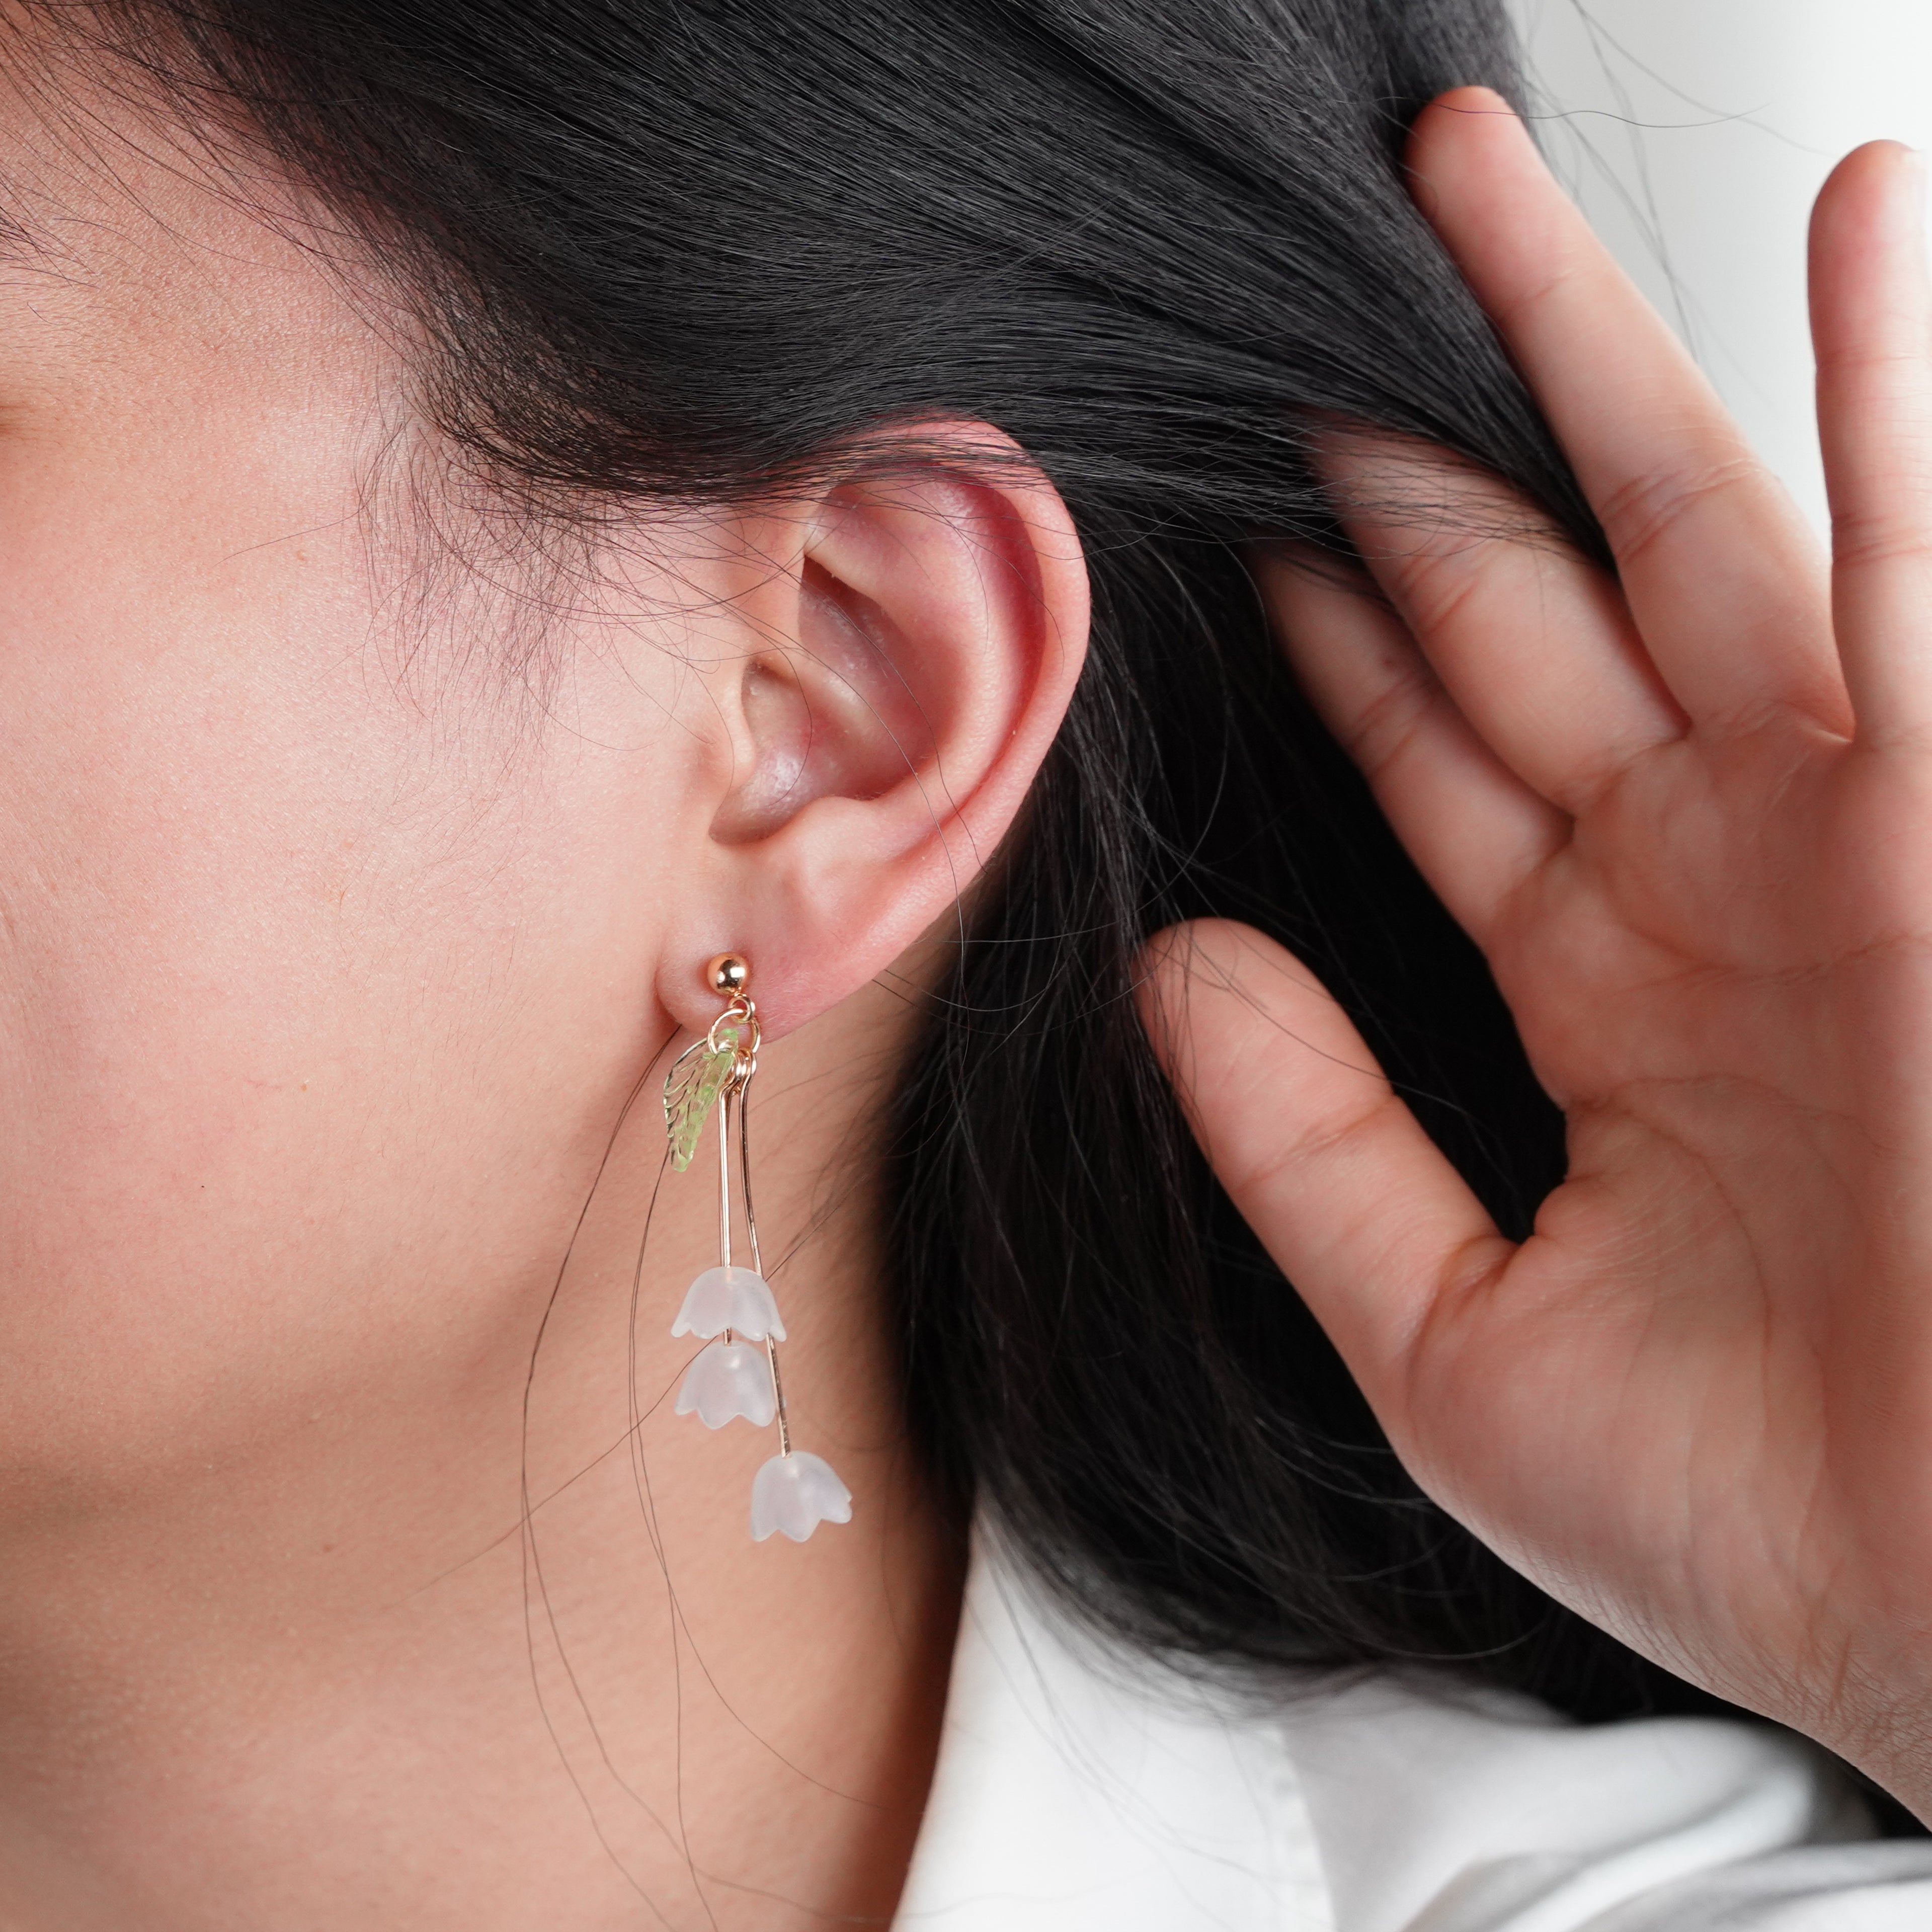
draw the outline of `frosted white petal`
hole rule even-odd
[[[707,1427],[716,1429],[741,1416],[760,1428],[770,1425],[775,1418],[775,1402],[770,1369],[763,1348],[746,1343],[714,1340],[695,1358],[685,1376],[675,1406],[678,1414],[695,1413]]]
[[[769,1285],[752,1270],[736,1267],[714,1267],[704,1271],[692,1283],[671,1333],[674,1337],[691,1334],[702,1338],[716,1336],[728,1328],[751,1340],[785,1340],[785,1332]]]
[[[844,1524],[851,1519],[851,1495],[824,1459],[808,1452],[795,1451],[790,1455],[774,1456],[761,1466],[754,1478],[752,1501],[752,1532],[754,1540],[762,1541],[777,1531],[800,1543],[808,1538],[820,1520]]]

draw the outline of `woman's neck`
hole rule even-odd
[[[550,1245],[437,1283],[432,1320],[420,1284],[398,1284],[398,1309],[371,1310],[368,1373],[338,1402],[250,1432],[250,1453],[102,1494],[21,1497],[0,1560],[0,1922],[26,1932],[408,1925],[412,1931],[646,1924],[770,1928],[890,1919],[930,1778],[964,1564],[964,1528],[932,1505],[909,1453],[872,1245],[868,1125],[904,1042],[904,1010],[875,991],[766,1053],[754,1096],[754,1175],[766,1256],[791,1337],[784,1358],[795,1439],[831,1460],[855,1496],[851,1523],[754,1545],[747,1531],[751,1477],[776,1443],[741,1420],[714,1433],[672,1408],[691,1342],[668,1334],[687,1280],[714,1257],[716,1192],[703,1166],[664,1184],[639,1274],[636,1256],[661,1158],[649,1088],[620,1136],[551,1303],[558,1263],[622,1093],[587,1110],[580,1144],[526,1184],[550,1192]]]

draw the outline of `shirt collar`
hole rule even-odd
[[[1298,1932],[1330,1932],[1332,1918],[1312,1826],[1277,1723],[1245,1716],[1157,1662],[1108,1650],[1056,1614],[985,1523],[976,1532],[934,1780],[895,1932],[1188,1932],[1186,1928],[1298,1928]]]

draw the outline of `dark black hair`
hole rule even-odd
[[[943,413],[1009,432],[1061,492],[1083,535],[1095,598],[1091,654],[1062,734],[952,962],[896,1099],[887,1164],[889,1232],[910,1428],[942,1496],[986,1506],[1070,1603],[1138,1642],[1251,1666],[1444,1658],[1591,1718],[1703,1701],[1529,1586],[1424,1498],[1397,1462],[1332,1348],[1207,1176],[1142,1034],[1131,993],[1136,949],[1169,921],[1216,912],[1278,934],[1337,992],[1418,1112],[1508,1230],[1520,1233],[1564,1167],[1562,1120],[1538,1087],[1480,958],[1432,899],[1285,673],[1245,562],[1253,544],[1294,536],[1342,547],[1308,452],[1318,426],[1342,418],[1427,439],[1509,480],[1590,554],[1604,546],[1570,471],[1495,336],[1404,190],[1401,142],[1422,104],[1456,83],[1518,86],[1500,0],[130,0],[86,14],[182,98],[234,108],[395,266],[429,333],[431,399],[448,430],[494,474],[566,501],[751,500],[868,455],[867,432]]]

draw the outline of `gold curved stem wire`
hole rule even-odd
[[[737,1131],[740,1168],[740,1189],[743,1202],[746,1230],[754,1270],[762,1276],[763,1270],[752,1190],[748,1136],[748,1090],[756,1064],[754,1052],[747,1064],[736,1092]],[[776,1343],[769,1334],[765,1339],[766,1357],[771,1376],[781,1456],[788,1457],[792,1453],[787,1409]]]
[[[733,1088],[728,1084],[718,1101],[720,1162],[719,1174],[719,1250],[721,1266],[729,1268],[732,1262],[730,1190],[730,1126],[733,1102]]]

